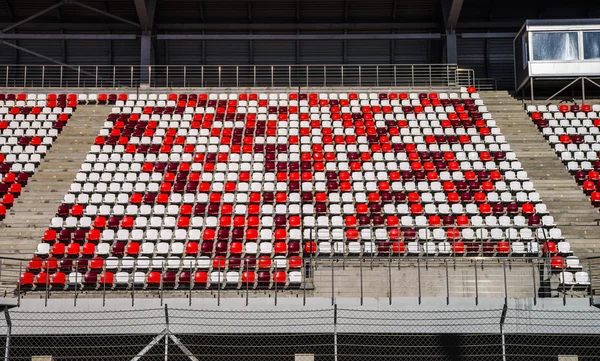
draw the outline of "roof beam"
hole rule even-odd
[[[146,30],[149,30],[153,28],[155,9],[156,11],[157,0],[134,0],[135,5],[137,14],[140,22],[141,27]]]
[[[55,64],[66,66],[68,66],[68,65],[60,61],[55,59],[36,52],[28,49],[9,42],[0,39],[0,43],[18,50],[35,56],[48,61]]]
[[[24,34],[0,34],[0,39],[13,40],[33,39],[42,40],[134,40],[138,37],[134,34]]]
[[[7,14],[10,20],[13,21],[14,21],[13,10],[12,11],[12,6],[10,2],[10,0],[4,0],[5,6],[7,10]]]
[[[200,19],[203,23],[204,21],[204,8],[203,3],[204,2],[200,1],[198,3],[198,8]]]
[[[75,5],[106,16],[130,25],[140,28],[142,26],[139,24],[124,18],[111,14],[107,12],[88,5],[80,2],[76,0],[63,0],[63,2],[68,1],[68,3]]]
[[[447,29],[456,29],[458,21],[463,4],[464,0],[442,0],[442,10],[444,14],[444,22]]]
[[[385,30],[396,29],[416,32],[420,31],[439,30],[439,23],[435,22],[405,23],[400,22],[396,23],[299,23],[278,24],[258,23],[247,24],[206,23],[196,22],[192,23],[158,23],[154,26],[160,30],[188,30],[189,32],[205,30],[230,30],[234,31],[257,30],[269,30],[274,31],[289,30],[293,31],[298,30]],[[117,23],[91,22],[73,23],[41,23],[31,22],[20,25],[20,29],[32,31],[50,31],[64,29],[70,31],[105,31],[109,29],[116,31],[134,31],[129,24]],[[489,28],[510,29],[506,31],[516,31],[521,28],[523,24],[522,20],[499,21],[466,21],[460,21],[457,30],[464,29],[485,29]],[[6,22],[0,24],[0,29],[14,25],[16,23]]]
[[[45,9],[38,12],[23,20],[13,24],[1,30],[0,32],[4,33],[13,29],[20,26],[21,25],[27,23],[36,18],[61,6],[65,3],[65,1],[61,1]]]
[[[298,34],[276,35],[252,34],[212,34],[208,35],[194,34],[157,34],[157,40],[384,40],[407,39],[440,39],[442,36],[438,33],[422,33],[420,34]]]

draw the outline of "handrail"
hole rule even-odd
[[[63,88],[116,87],[134,88],[141,87],[183,88],[194,87],[401,87],[434,89],[473,85],[475,78],[473,69],[459,69],[456,64],[371,64],[349,65],[332,64],[302,65],[295,64],[291,65],[153,65],[149,66],[127,65],[9,65],[0,65],[0,86],[18,88]]]

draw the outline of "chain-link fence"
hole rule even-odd
[[[106,360],[208,360],[212,361],[273,360],[477,360],[557,360],[559,355],[577,355],[579,360],[598,360],[600,356],[600,311],[588,309],[582,311],[514,309],[510,308],[458,310],[396,310],[348,309],[335,306],[318,309],[299,308],[286,311],[265,311],[247,309],[223,310],[199,310],[164,307],[160,308],[118,311],[31,312],[17,309],[5,312],[1,325],[2,342],[6,342],[6,360],[31,360],[35,356],[51,356],[53,361]]]

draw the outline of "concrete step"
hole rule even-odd
[[[583,257],[600,252],[599,229],[596,225],[595,219],[600,218],[597,209],[592,206],[587,197],[552,149],[543,136],[534,125],[525,111],[523,103],[511,97],[508,92],[480,92],[485,105],[518,158],[543,201],[548,207],[550,213],[577,255]]]
[[[4,221],[0,223],[0,253],[21,254],[28,257],[32,255],[57,208],[62,202],[63,197],[67,193],[71,183],[86,157],[89,150],[105,121],[111,107],[105,106],[79,106],[60,135],[56,140],[14,205],[8,212]]]

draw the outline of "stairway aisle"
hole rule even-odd
[[[28,258],[32,256],[47,227],[85,159],[111,108],[107,106],[79,106],[31,178],[21,194],[16,200],[13,206],[7,213],[6,217],[0,224],[0,255],[21,258]],[[18,262],[9,260],[1,260],[0,265],[0,283],[5,284],[11,280],[15,283],[19,275]]]
[[[562,231],[565,238],[570,244],[576,255],[583,259],[592,256],[600,254],[600,227],[596,226],[595,219],[600,218],[597,209],[593,207],[587,197],[534,124],[524,110],[522,103],[504,91],[481,92],[481,96],[501,131],[522,164],[534,186]]]

